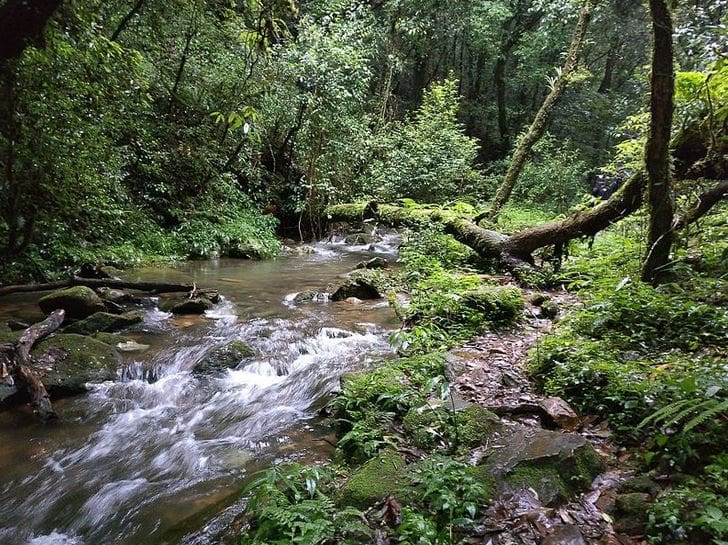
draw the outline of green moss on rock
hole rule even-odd
[[[85,286],[75,286],[73,287],[51,293],[41,298],[38,302],[38,304],[44,313],[49,314],[57,309],[61,309],[66,310],[66,319],[83,319],[97,312],[101,312],[105,310],[103,302],[99,296],[90,288]]]
[[[493,323],[509,323],[514,321],[523,313],[524,301],[521,290],[515,287],[509,286],[496,286],[484,285],[463,295],[465,303],[468,307],[483,313],[485,319]]]
[[[112,347],[94,338],[75,334],[60,334],[40,342],[33,351],[33,355],[38,358],[48,351],[53,354],[56,362],[49,372],[45,372],[42,377],[42,381],[52,396],[73,395],[87,390],[86,383],[96,383],[116,379],[120,361],[119,353]]]
[[[349,505],[362,509],[366,509],[390,494],[398,495],[408,486],[407,469],[406,463],[400,455],[391,450],[384,450],[376,457],[365,463],[352,474],[339,491],[338,504],[343,505]]]
[[[494,413],[479,405],[475,404],[471,404],[456,413],[457,431],[458,435],[457,437],[459,446],[471,448],[485,443],[497,428],[499,423],[499,419]]]
[[[105,312],[98,312],[78,322],[72,324],[63,329],[65,333],[75,333],[85,335],[90,335],[99,332],[112,332],[117,331],[141,322],[144,314],[140,311],[130,311],[118,315]]]

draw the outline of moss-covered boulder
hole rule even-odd
[[[100,332],[114,332],[136,324],[141,322],[143,318],[143,311],[130,311],[118,315],[105,312],[98,312],[80,321],[74,323],[64,328],[64,333],[75,333],[85,335],[90,335]]]
[[[397,453],[391,450],[384,450],[376,457],[368,461],[355,471],[344,484],[340,490],[337,500],[340,505],[354,506],[361,509],[365,509],[383,499],[390,494],[398,495],[408,486],[409,482],[405,460]]]
[[[596,476],[605,469],[604,462],[585,438],[577,434],[557,432],[522,426],[502,433],[501,437],[493,443],[491,453],[483,467],[485,473],[496,477],[510,487],[519,488],[531,488],[537,492],[543,505],[553,505],[567,499],[575,493],[588,487]]]
[[[36,360],[40,359],[38,372],[41,376],[42,381],[52,397],[56,397],[81,393],[87,390],[86,383],[96,383],[116,379],[120,361],[119,353],[111,346],[91,337],[74,334],[60,334],[42,341],[33,349],[33,355]],[[46,353],[50,354],[53,358],[40,358]]]
[[[242,341],[234,341],[222,347],[214,349],[203,358],[194,368],[194,372],[199,373],[218,373],[228,369],[237,367],[243,360],[253,357],[255,354],[254,350],[246,343]]]
[[[38,302],[38,304],[44,313],[49,314],[57,309],[61,309],[66,310],[66,319],[83,319],[97,312],[103,312],[105,308],[102,300],[92,289],[85,286],[76,286],[66,289],[57,291],[49,294],[41,298]]]
[[[120,343],[124,343],[133,340],[127,337],[114,333],[103,332],[99,332],[92,335],[92,337],[101,342],[109,345],[113,347]]]
[[[480,405],[472,404],[460,410],[453,412],[443,406],[435,407],[427,405],[411,409],[402,421],[403,427],[408,440],[419,449],[430,450],[440,442],[444,441],[445,445],[458,448],[470,448],[486,443],[498,426],[499,420],[497,416]]]
[[[512,322],[521,316],[524,308],[524,300],[521,290],[516,287],[510,286],[503,286],[483,285],[463,295],[463,300],[466,306],[483,313],[485,319],[493,323],[507,323]]]

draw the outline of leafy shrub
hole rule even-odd
[[[431,85],[424,93],[421,106],[413,116],[401,123],[394,123],[378,135],[372,159],[363,182],[365,192],[390,201],[400,197],[408,197],[425,202],[442,202],[463,194],[470,188],[479,185],[479,176],[472,166],[478,153],[476,140],[465,135],[463,127],[457,123],[458,98],[456,81],[448,79]]]
[[[334,475],[330,469],[319,467],[308,467],[295,465],[279,466],[266,471],[246,488],[246,493],[252,493],[246,511],[249,515],[249,529],[240,538],[240,545],[260,545],[272,543],[297,543],[309,545],[343,543],[360,543],[362,539],[371,538],[371,530],[363,522],[363,513],[351,507],[339,509],[328,495],[333,489]]]

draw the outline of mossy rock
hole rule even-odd
[[[414,408],[407,413],[402,421],[403,428],[408,439],[415,447],[425,450],[429,450],[436,446],[437,438],[448,433],[450,426],[450,416],[447,410],[443,407],[437,407],[433,408],[427,405]]]
[[[483,406],[475,404],[471,404],[456,413],[457,429],[457,438],[459,446],[471,448],[484,444],[498,428],[500,421],[497,415],[488,410]]]
[[[293,303],[299,304],[309,302],[313,302],[317,301],[321,297],[320,293],[314,290],[306,290],[296,294],[293,299]]]
[[[524,308],[524,300],[521,290],[515,287],[509,286],[497,286],[483,285],[474,290],[464,294],[463,300],[468,307],[483,313],[485,319],[493,323],[508,323],[513,322],[521,316]]]
[[[103,312],[105,309],[102,299],[90,288],[85,286],[76,286],[51,293],[41,298],[38,302],[38,304],[44,313],[49,314],[57,309],[63,309],[66,313],[66,319],[83,319],[97,312]]]
[[[520,487],[531,488],[537,491],[542,502],[546,505],[552,505],[567,499],[579,491],[588,488],[595,477],[605,469],[605,464],[589,442],[581,435],[557,432],[523,426],[503,433],[502,437],[494,443],[492,453],[485,464],[487,471],[512,487]]]
[[[367,245],[372,244],[378,240],[375,236],[365,233],[354,233],[349,235],[345,239],[345,243],[352,245]]]
[[[55,357],[55,362],[50,371],[41,370],[42,380],[52,397],[56,397],[81,393],[87,391],[86,383],[95,383],[117,379],[117,371],[120,365],[120,357],[117,351],[111,346],[93,338],[76,334],[60,334],[41,341],[33,351],[33,356],[38,358],[48,351]]]
[[[100,332],[114,332],[136,324],[141,322],[143,318],[143,311],[130,311],[118,315],[105,312],[98,312],[78,322],[72,324],[63,329],[65,333],[75,333],[85,335],[90,335]]]
[[[99,332],[92,335],[93,338],[103,343],[114,347],[120,343],[125,343],[130,341],[133,339],[114,333],[103,332]]]
[[[366,462],[353,473],[340,489],[337,501],[340,505],[353,506],[364,510],[383,499],[390,494],[401,497],[407,494],[406,490],[410,483],[407,473],[407,466],[405,461],[397,452],[390,450],[385,450],[376,457]]]
[[[246,343],[242,341],[234,341],[222,347],[215,349],[206,355],[201,362],[195,366],[194,372],[199,373],[218,373],[228,369],[237,367],[242,361],[255,355],[253,349]]]

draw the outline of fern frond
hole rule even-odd
[[[668,419],[685,407],[694,403],[696,401],[692,399],[685,400],[682,400],[666,405],[644,419],[636,428],[640,429],[651,423],[654,423]]]
[[[688,432],[715,416],[721,413],[728,412],[728,399],[726,399],[721,402],[717,402],[711,399],[714,405],[714,406],[705,410],[685,424],[683,431]]]

